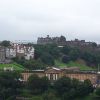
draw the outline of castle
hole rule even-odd
[[[43,45],[48,44],[55,44],[63,46],[65,45],[72,46],[94,46],[92,45],[97,43],[93,42],[87,42],[84,40],[78,40],[78,39],[67,41],[65,37],[64,36],[56,37],[50,37],[48,34],[47,37],[43,38],[44,37],[39,37],[37,41],[37,44]]]
[[[66,38],[64,36],[58,37],[49,37],[49,35],[46,35],[48,36],[44,38],[42,37],[38,38],[37,43],[38,44],[60,44],[64,45],[66,42]]]

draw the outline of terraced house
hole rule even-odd
[[[6,57],[8,58],[19,57],[19,58],[23,57],[27,60],[33,59],[34,57],[34,47],[30,46],[26,46],[23,44],[12,43],[11,46],[12,47],[6,48]]]

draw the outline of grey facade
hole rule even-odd
[[[4,63],[6,58],[5,57],[5,51],[4,47],[0,47],[0,63]]]
[[[57,37],[49,37],[49,35],[46,36],[48,37],[39,37],[37,41],[37,44],[43,45],[48,44],[55,44],[63,46],[66,45],[74,47],[73,46],[87,47],[92,47],[94,43],[95,44],[97,43],[93,42],[87,42],[84,40],[78,40],[78,39],[67,41],[69,40],[65,40],[67,39],[63,36]]]

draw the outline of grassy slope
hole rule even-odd
[[[62,68],[65,67],[79,67],[81,71],[82,70],[92,70],[94,69],[90,67],[85,65],[86,64],[81,64],[76,62],[72,62],[72,61],[67,64],[63,63],[59,60],[55,60],[55,66]],[[4,69],[4,67],[13,67],[15,71],[16,70],[22,70],[26,69],[22,66],[16,63],[11,63],[13,64],[0,64],[0,70]]]
[[[72,61],[67,64],[63,63],[60,61],[56,60],[55,63],[55,65],[62,68],[65,67],[79,67],[81,71],[82,70],[93,70],[93,68],[90,68],[90,67],[83,64],[80,64],[76,62],[72,62]]]
[[[16,63],[11,63],[13,64],[0,64],[0,70],[3,70],[5,66],[6,67],[13,67],[15,71],[16,70],[24,70],[24,67]]]

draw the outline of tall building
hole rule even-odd
[[[6,59],[5,56],[5,51],[4,47],[0,47],[0,63],[4,63],[5,59]]]
[[[27,60],[34,59],[34,50],[35,52],[34,47],[30,46],[26,46],[22,44],[20,45],[19,43],[16,47],[17,58],[18,56],[19,58],[23,57]]]
[[[12,58],[16,57],[21,58],[23,57],[27,60],[34,59],[34,47],[30,46],[27,45],[27,46],[23,44],[19,44],[15,43],[10,46],[12,47],[6,48],[6,57],[8,58]]]

